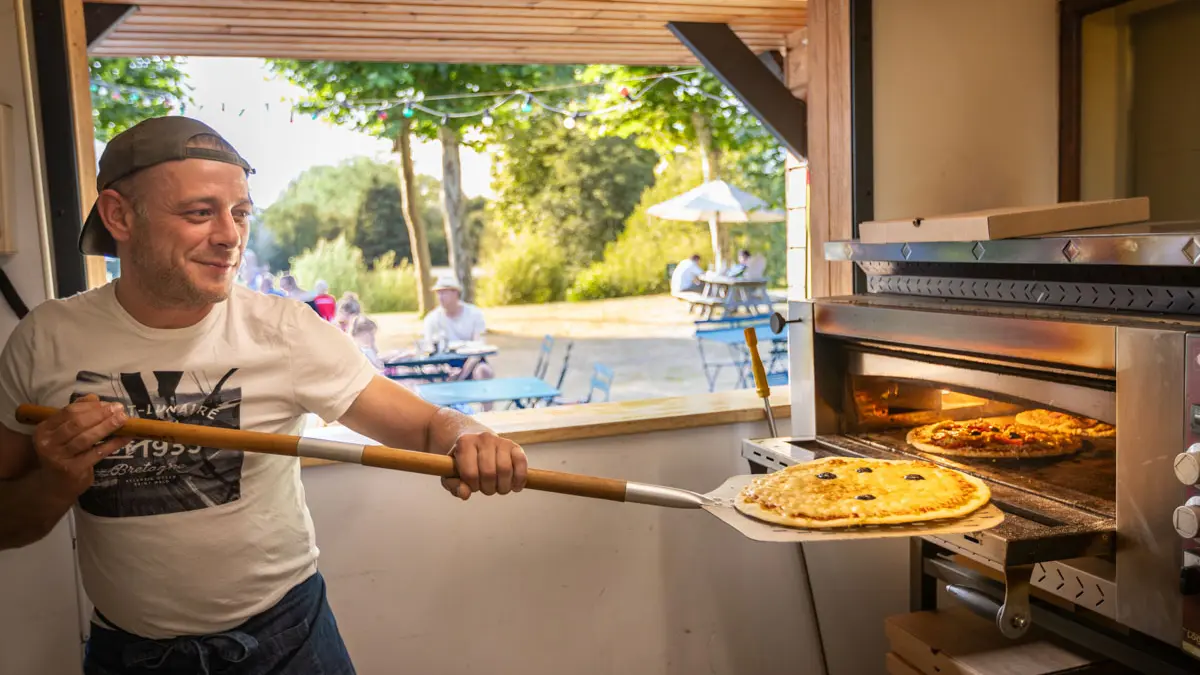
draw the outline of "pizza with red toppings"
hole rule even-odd
[[[1000,423],[985,419],[976,419],[963,421],[944,421],[915,428],[908,432],[906,441],[918,450],[934,454],[973,458],[1036,458],[1069,455],[1078,452],[1083,444],[1081,437],[1055,431],[1048,431],[1011,423]]]

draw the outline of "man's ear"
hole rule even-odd
[[[127,242],[130,238],[134,215],[132,202],[113,189],[107,189],[98,194],[97,205],[97,211],[106,228],[117,242]]]

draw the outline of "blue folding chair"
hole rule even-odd
[[[604,402],[609,402],[611,395],[611,388],[615,375],[614,371],[610,368],[601,364],[595,364],[589,386],[589,392],[583,402],[588,403],[593,402],[594,397],[597,392],[602,393]]]
[[[589,389],[586,397],[576,400],[565,400],[557,397],[550,405],[575,405],[596,402],[608,402],[611,398],[611,387],[616,374],[610,367],[600,364],[594,364],[593,373],[589,383]],[[598,400],[597,393],[602,394],[603,398]]]
[[[537,362],[534,371],[534,376],[540,379],[544,379],[549,367],[550,357],[553,348],[554,340],[553,336],[549,335],[545,335],[541,345]]]
[[[571,353],[573,346],[573,341],[567,344],[558,380],[557,381],[556,388],[561,391],[568,371]]]

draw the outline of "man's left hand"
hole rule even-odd
[[[477,433],[466,433],[459,436],[450,454],[455,460],[457,478],[442,478],[442,485],[452,494],[465,501],[475,492],[481,492],[486,495],[503,494],[520,491],[525,487],[527,467],[526,456],[520,445],[489,432]]]

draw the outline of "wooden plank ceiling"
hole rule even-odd
[[[135,11],[88,49],[94,56],[227,56],[416,62],[619,64],[634,65],[693,65],[697,61],[664,26],[672,20],[728,23],[755,53],[784,49],[786,35],[806,25],[806,0],[207,0],[142,0]],[[101,3],[122,4],[119,0],[94,0]]]

